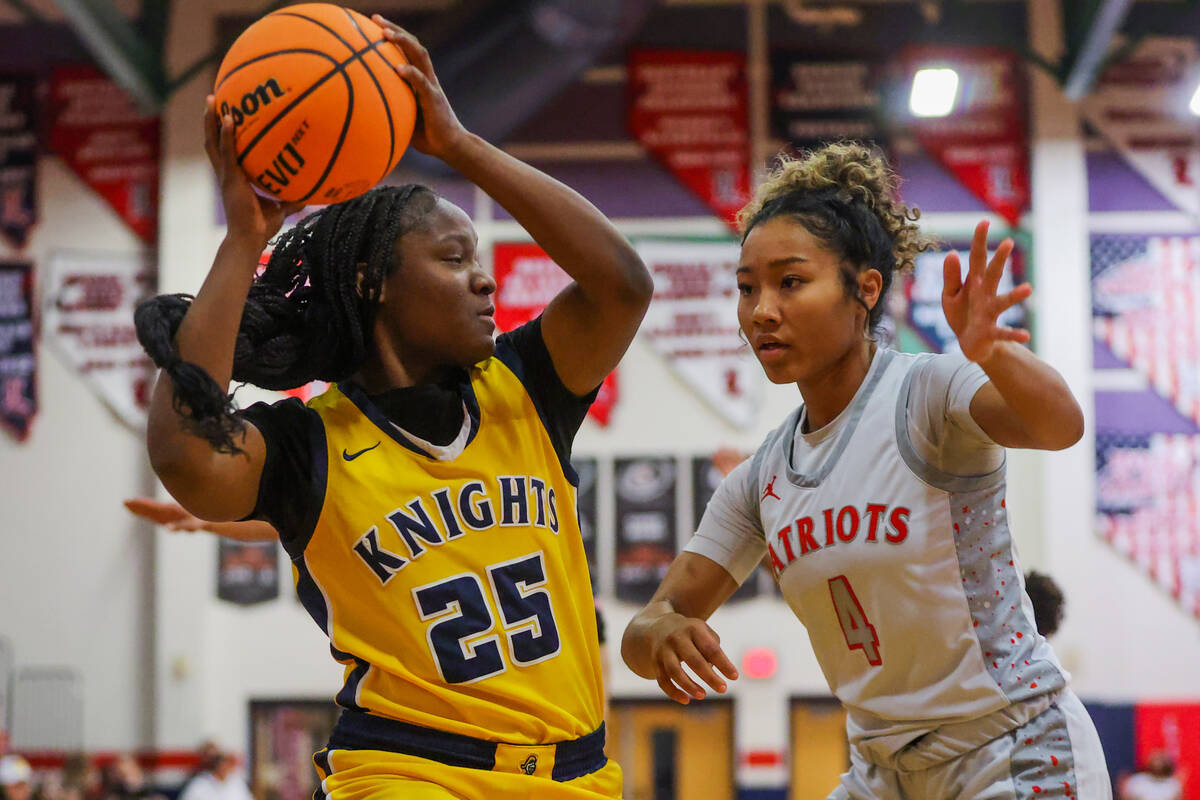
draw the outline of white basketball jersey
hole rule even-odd
[[[924,462],[911,446],[906,412],[912,368],[924,357],[880,351],[850,407],[842,415],[831,446],[820,448],[812,464],[804,462],[805,446],[796,447],[801,408],[765,440],[750,466],[750,478],[758,482],[758,510],[771,564],[786,601],[805,625],[830,688],[848,709],[851,740],[931,728],[941,723],[979,717],[1013,703],[1062,688],[1067,679],[1051,649],[1036,631],[1006,519],[1004,466],[989,474],[970,477],[949,475]]]

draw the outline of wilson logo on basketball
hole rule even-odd
[[[271,78],[264,83],[258,86],[252,91],[245,94],[236,105],[232,106],[227,102],[221,103],[220,112],[223,117],[227,115],[232,116],[235,128],[240,127],[247,118],[252,116],[262,108],[269,105],[273,100],[283,97],[284,93],[275,78]]]

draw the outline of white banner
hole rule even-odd
[[[1196,39],[1178,37],[1147,37],[1127,58],[1105,70],[1094,90],[1080,105],[1086,120],[1115,147],[1124,159],[1157,190],[1180,209],[1200,218],[1200,121],[1188,111],[1190,95],[1195,89],[1196,68],[1199,64]]]
[[[719,415],[736,427],[745,428],[755,424],[763,401],[765,376],[751,351],[738,336],[736,270],[740,249],[735,240],[639,240],[635,246],[653,276],[655,287],[654,297],[641,330],[656,352],[665,359],[669,367]]]
[[[153,364],[137,342],[133,321],[133,312],[137,302],[151,292],[155,284],[155,270],[148,255],[136,253],[104,253],[64,250],[50,254],[43,298],[43,319],[50,346],[65,363],[82,377],[92,390],[124,424],[137,431],[144,431],[150,390],[154,372]]]

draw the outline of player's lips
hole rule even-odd
[[[494,317],[495,313],[495,309],[494,305],[486,308],[478,313],[478,316],[488,324],[494,327],[495,325]]]
[[[761,361],[772,361],[783,357],[786,352],[790,349],[790,346],[770,335],[756,337],[755,342],[755,349],[758,356]]]

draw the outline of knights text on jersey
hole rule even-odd
[[[817,463],[794,463],[804,452],[795,446],[800,410],[766,440],[750,466],[769,561],[789,605],[805,625],[830,688],[849,710],[851,732],[859,737],[890,734],[939,722],[975,718],[1018,701],[1063,688],[1066,678],[1053,653],[1034,626],[1007,521],[1003,464],[991,474],[968,477],[945,474],[920,459],[909,440],[906,412],[911,372],[921,357],[880,350],[863,384]]]
[[[531,399],[514,369],[495,356],[471,371],[470,439],[461,453],[444,461],[429,455],[387,421],[362,393],[337,385],[308,404],[319,416],[325,440],[313,455],[326,471],[324,502],[310,540],[294,561],[298,593],[307,610],[329,635],[334,656],[345,665],[345,685],[337,697],[339,705],[414,724],[485,739],[530,745],[578,738],[597,729],[602,722],[603,702],[593,599],[575,509],[575,490]]]

